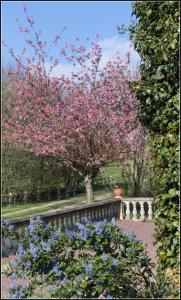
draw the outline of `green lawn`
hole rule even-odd
[[[70,199],[60,200],[50,202],[44,202],[33,204],[15,204],[11,206],[7,206],[2,208],[2,217],[9,218],[15,218],[28,217],[32,216],[52,210],[61,209],[67,209],[71,206],[76,206],[74,207],[85,205],[86,203],[85,195],[78,195],[80,196],[71,197]],[[98,201],[109,199],[112,195],[112,194],[105,191],[97,191],[99,192],[95,192],[95,200]]]

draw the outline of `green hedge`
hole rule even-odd
[[[152,144],[153,156],[152,163],[155,174],[155,178],[158,184],[157,194],[155,198],[156,209],[155,218],[156,229],[155,232],[156,244],[158,248],[158,257],[159,257],[157,274],[161,284],[167,285],[168,293],[169,297],[178,297],[179,273],[179,179],[178,175],[179,169],[179,139],[178,135],[179,125],[179,55],[179,2],[175,1],[162,1],[156,2],[136,1],[133,5],[133,14],[136,18],[135,23],[130,26],[131,37],[133,41],[135,49],[139,54],[141,58],[141,80],[135,83],[134,87],[141,105],[141,112],[140,119],[143,125],[148,128],[152,139]]]

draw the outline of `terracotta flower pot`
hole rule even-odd
[[[115,198],[120,198],[123,193],[123,189],[119,188],[115,188],[117,189],[114,189],[114,192]]]

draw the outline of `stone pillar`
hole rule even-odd
[[[129,220],[130,218],[130,211],[129,202],[125,202],[126,206],[126,219]]]
[[[152,220],[153,218],[152,204],[153,203],[149,201],[148,204],[148,220]]]
[[[141,209],[140,212],[140,220],[143,221],[145,217],[144,214],[144,202],[140,202]]]
[[[123,209],[124,205],[122,201],[120,203],[120,220],[123,220]]]
[[[132,202],[133,206],[133,220],[137,220],[137,216],[136,203],[135,201]]]

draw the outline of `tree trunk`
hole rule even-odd
[[[93,188],[92,185],[92,177],[90,175],[86,175],[85,178],[85,180],[84,180],[86,192],[87,204],[90,204],[94,202]]]

